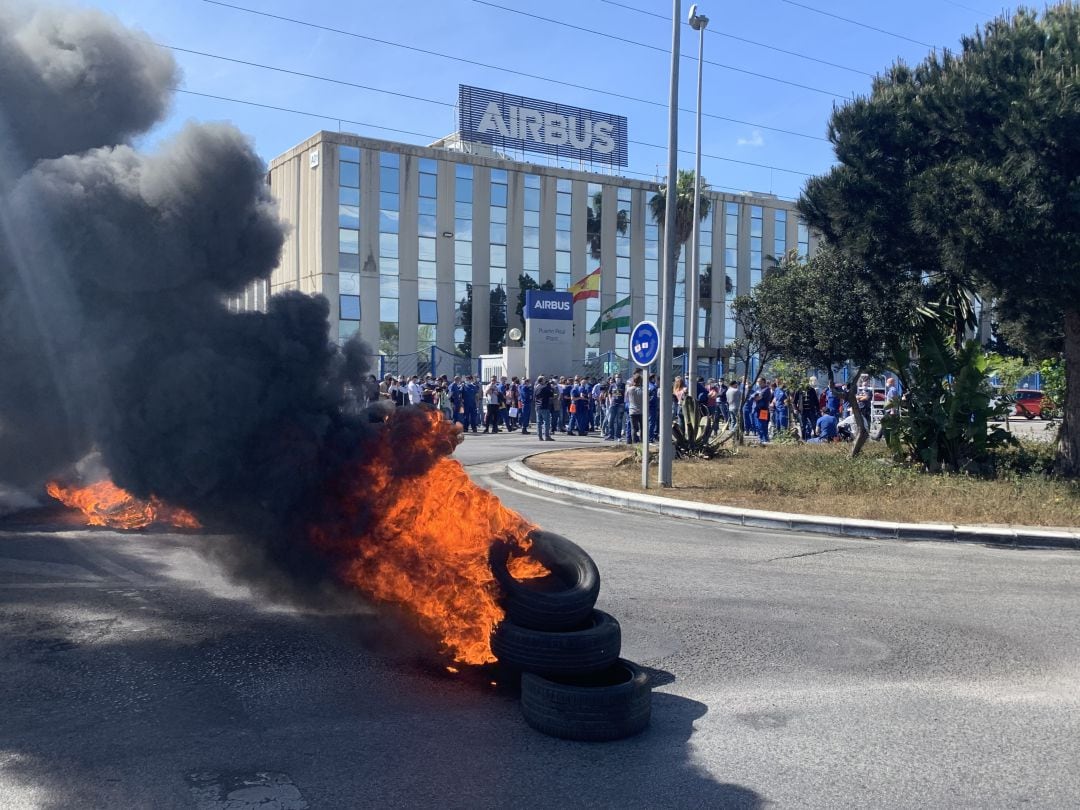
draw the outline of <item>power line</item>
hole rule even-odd
[[[815,57],[796,52],[710,28],[705,30],[707,34],[726,38],[752,45],[817,63],[873,78],[874,74],[863,70],[842,65]],[[600,0],[604,3],[638,13],[670,22],[669,16],[611,0]],[[690,27],[689,23],[683,22],[684,26]],[[210,3],[215,0],[205,0]]]
[[[994,16],[994,14],[986,11],[962,4],[953,0],[943,0],[947,3],[956,7],[976,13],[988,17]]]
[[[606,32],[588,28],[552,18],[546,17],[484,0],[472,0],[472,2],[530,18],[558,25],[575,30],[666,54],[670,53],[670,49],[619,36]],[[838,98],[849,98],[851,93],[839,93],[804,84],[710,60],[703,60],[707,64],[731,71]],[[682,58],[696,61],[695,57],[680,53]]]
[[[276,20],[359,39],[501,72],[622,99],[651,106],[666,108],[668,103],[602,89],[466,58],[370,36],[351,31],[244,7],[216,0],[202,0],[206,3]],[[704,117],[813,140],[827,142],[826,138],[783,128],[742,120],[703,111]],[[690,114],[695,111],[687,108],[680,108],[680,112]]]
[[[248,106],[300,115],[343,123],[415,136],[433,141],[438,140],[440,136],[349,119],[338,115],[319,113],[288,107],[223,96],[181,88],[172,88],[178,93]],[[810,176],[805,173],[771,166],[712,155],[703,154],[704,157],[767,169]],[[640,172],[620,167],[621,172],[651,178],[656,176],[652,173]],[[629,141],[636,145],[666,150],[666,146],[637,141]],[[741,193],[746,190],[728,186],[713,185],[714,188],[722,188]],[[679,150],[689,154],[689,150]]]
[[[457,105],[439,100],[377,88],[330,77],[287,69],[210,53],[154,42],[157,46],[184,53],[192,54],[257,68],[280,72],[305,78],[358,88],[374,92],[387,94],[446,107],[453,107]],[[718,160],[769,169],[788,173],[811,176],[805,172],[714,155],[706,155],[702,155]],[[645,146],[660,148],[656,145],[628,139],[628,143]]]
[[[706,157],[722,161],[760,168],[808,177],[814,176],[810,173],[764,164],[719,156],[702,152],[702,157]],[[628,140],[628,143],[667,151],[668,147],[666,145],[654,144],[640,141]],[[686,154],[695,154],[692,150],[686,149],[679,149],[678,152]]]
[[[864,23],[826,11],[816,8],[794,0],[780,0],[780,2],[805,9],[818,14],[840,20],[856,26],[875,31],[892,37],[930,48],[936,50],[937,46],[908,37],[904,35],[893,32]]]
[[[442,136],[439,136],[348,119],[338,116],[322,114],[247,100],[238,99],[181,88],[173,88],[174,92],[222,101],[312,117],[317,118],[336,121],[340,124],[347,123],[363,127],[383,130],[420,137],[426,139],[437,140]]]
[[[335,78],[293,70],[206,52],[160,43],[154,42],[155,45],[175,51],[216,59],[246,66],[282,73],[299,77],[317,80],[370,91],[453,108],[455,104],[443,101],[375,87]]]

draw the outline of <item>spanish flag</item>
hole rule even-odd
[[[568,287],[567,292],[573,293],[573,302],[590,298],[598,298],[600,295],[601,273],[601,268],[598,267],[593,271],[577,282]]]

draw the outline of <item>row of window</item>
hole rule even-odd
[[[360,149],[353,147],[339,146],[339,197],[340,307],[343,337],[357,330],[360,318],[359,280],[360,182]],[[395,153],[379,153],[379,238],[380,322],[394,325],[399,321],[398,248],[400,213],[400,157]],[[419,161],[418,204],[418,320],[433,336],[436,325],[437,161],[424,158]],[[459,302],[465,301],[472,278],[473,167],[466,164],[455,165],[455,290]],[[507,285],[507,234],[508,186],[506,170],[490,170],[489,251],[490,282],[492,289]],[[559,177],[556,186],[556,289],[565,289],[574,281],[571,277],[572,181]],[[522,271],[539,282],[540,176],[524,175]],[[630,294],[630,234],[631,188],[617,189],[615,279],[617,301]],[[656,223],[648,222],[645,228],[645,316],[658,317],[659,232]],[[589,183],[587,273],[602,266],[602,186]],[[724,203],[724,285],[736,275],[739,203]],[[763,207],[751,205],[750,236],[751,285],[760,283],[762,268]],[[711,278],[712,224],[714,217],[711,209],[701,226],[701,251],[698,271],[702,279]],[[786,252],[787,210],[775,209],[774,214],[774,252],[777,258]],[[687,259],[681,252],[676,280],[676,313],[685,310]],[[801,220],[798,224],[798,255],[805,258],[809,250],[809,230]],[[700,341],[706,343],[710,308],[704,305],[698,312]],[[587,323],[595,323],[599,315],[600,298],[589,298],[586,303]],[[725,334],[733,334],[734,325],[730,311],[730,294],[724,294]],[[465,339],[459,304],[454,336],[456,344]],[[599,332],[590,330],[587,342],[592,350],[599,347]],[[675,322],[676,337],[684,336],[681,316]]]

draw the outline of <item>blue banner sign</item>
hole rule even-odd
[[[623,117],[459,84],[459,129],[462,140],[483,143],[498,149],[517,149],[624,168],[628,165],[627,119]]]
[[[526,290],[525,319],[554,320],[573,320],[573,294],[566,292]]]

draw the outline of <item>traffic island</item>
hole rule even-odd
[[[931,475],[893,464],[880,454],[850,460],[842,446],[776,446],[742,447],[733,458],[676,462],[673,476],[675,488],[640,490],[640,461],[626,446],[551,451],[530,456],[507,466],[513,479],[543,490],[625,508],[752,527],[802,531],[843,536],[913,540],[962,541],[1014,546],[1031,546],[1080,549],[1080,530],[1074,525],[1080,512],[1080,491],[1074,483],[1034,478],[1028,481],[977,479],[969,476]],[[1014,518],[1029,509],[1042,525],[1030,525]]]

